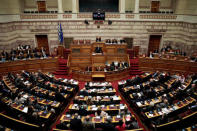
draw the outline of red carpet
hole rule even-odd
[[[53,74],[57,76],[68,75],[68,70],[67,63],[67,59],[58,58],[60,59],[58,60],[59,64],[58,70],[56,70]]]
[[[141,75],[143,72],[139,70],[139,62],[138,58],[134,58],[136,59],[130,59],[130,75]]]

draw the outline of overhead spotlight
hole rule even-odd
[[[86,20],[83,22],[87,25],[89,25],[89,22]]]
[[[111,25],[112,23],[112,21],[110,19],[108,22],[108,25]]]

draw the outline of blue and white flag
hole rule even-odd
[[[62,23],[58,24],[58,37],[60,44],[63,44],[63,34],[61,24]]]

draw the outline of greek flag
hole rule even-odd
[[[63,34],[61,24],[62,23],[58,24],[58,38],[61,45],[63,42]]]

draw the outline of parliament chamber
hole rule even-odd
[[[151,131],[164,131],[168,130],[177,131],[195,131],[197,127],[197,33],[197,0],[1,0],[0,9],[0,130],[5,131],[24,131],[28,130],[37,131]]]

